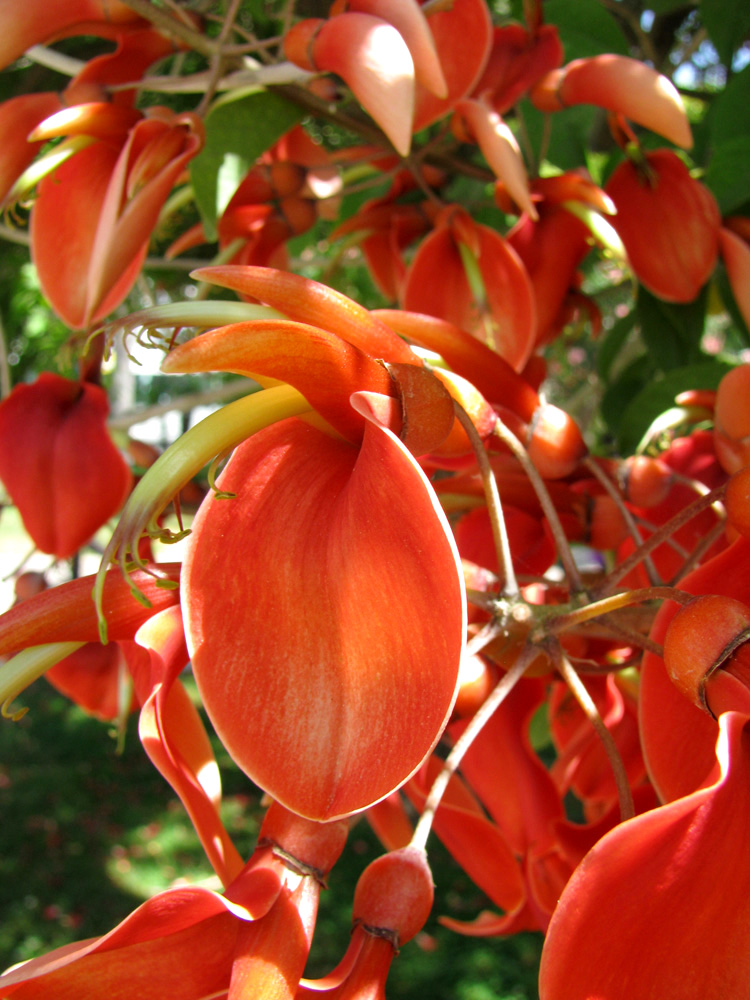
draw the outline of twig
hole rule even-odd
[[[559,643],[550,643],[550,657],[571,691],[582,710],[591,723],[600,739],[611,766],[617,790],[620,812],[622,821],[633,817],[635,813],[632,795],[623,761],[611,733],[604,723],[598,710],[591,696],[575,670],[563,652]]]
[[[503,443],[507,445],[521,465],[533,487],[548,523],[571,590],[576,593],[584,590],[581,578],[566,536],[550,494],[540,474],[531,461],[526,450],[516,436],[499,419],[493,432]]]
[[[684,605],[692,600],[694,596],[684,591],[668,586],[659,586],[632,590],[603,599],[545,620],[542,627],[545,635],[552,635],[566,631],[577,625],[611,613],[624,607],[652,600],[673,600]]]
[[[232,30],[242,0],[228,0],[228,8],[217,39],[215,53],[212,55],[205,92],[196,110],[197,115],[204,115],[215,94],[217,84],[221,77],[223,64],[226,57],[223,50]]]
[[[635,520],[615,485],[603,471],[591,456],[586,456],[583,463],[602,486],[616,505],[636,545],[641,545],[643,540]],[[662,582],[659,574],[650,556],[645,556],[644,561],[644,566],[652,586],[659,586]]]
[[[454,408],[456,416],[468,437],[476,458],[485,494],[493,538],[499,564],[503,574],[503,593],[507,596],[514,597],[519,595],[519,589],[512,562],[509,540],[496,480],[483,443],[471,419],[462,406],[454,399]]]
[[[702,511],[724,496],[725,485],[723,484],[704,496],[699,498],[679,512],[651,536],[627,558],[612,570],[605,579],[595,589],[592,595],[594,599],[606,596],[616,587],[617,583],[640,563],[645,556],[667,540],[673,533]]]
[[[148,0],[122,0],[125,4],[138,14],[161,30],[184,42],[187,46],[209,58],[213,56],[216,49],[215,42],[176,17],[165,12],[163,8],[157,7]]]
[[[538,648],[530,645],[524,648],[513,667],[504,675],[472,718],[446,758],[440,773],[434,782],[427,797],[422,813],[415,828],[410,845],[424,849],[434,820],[435,813],[451,778],[459,766],[464,756],[487,722],[520,680],[531,662],[538,656]]]

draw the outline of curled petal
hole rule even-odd
[[[407,44],[397,29],[379,17],[355,11],[350,11],[319,22],[310,38],[305,37],[307,57],[311,66],[319,71],[336,73],[345,81],[363,107],[381,127],[401,155],[408,155],[411,139],[414,104],[414,63]],[[307,22],[300,22],[285,36],[285,52],[294,62],[302,63],[297,56],[299,45],[296,33],[306,32]]]
[[[488,8],[485,0],[454,0],[451,4],[439,7],[428,16],[428,24],[432,33],[448,91],[446,98],[440,98],[422,86],[417,87],[414,120],[414,131],[418,132],[450,112],[457,101],[471,93],[486,64],[492,41],[492,25]]]
[[[99,139],[114,141],[124,140],[128,132],[142,117],[141,113],[129,107],[102,101],[77,104],[57,111],[39,123],[30,134],[29,139],[35,142],[44,142],[63,136],[84,135]]]
[[[21,17],[16,0],[1,0],[0,5],[0,67],[4,67],[19,57],[33,45],[72,33],[72,29],[78,29],[78,33],[95,34],[100,26],[104,37],[110,37],[110,30],[139,19],[137,14],[121,0],[69,0],[51,5],[45,0],[31,0],[25,5]]]
[[[591,104],[622,115],[662,136],[677,145],[687,148],[693,146],[689,123],[678,91],[666,77],[638,60],[614,54],[604,54],[595,57],[578,59],[544,77],[531,91],[531,100],[542,111],[556,111],[571,105]]]
[[[0,158],[0,200],[4,199],[17,179],[32,162],[44,143],[40,141],[36,142],[27,138],[37,124],[59,109],[61,105],[59,95],[52,93],[27,94],[4,101],[0,106],[0,132],[4,137]]]
[[[236,324],[210,331],[179,346],[163,361],[162,370],[171,373],[214,371],[232,371],[251,376],[264,376],[282,380],[298,389],[318,412],[349,440],[357,442],[362,438],[364,422],[349,405],[349,396],[360,389],[396,396],[396,391],[384,367],[339,337],[312,326],[287,320],[260,320]]]
[[[179,608],[173,607],[153,617],[143,625],[135,637],[148,666],[148,681],[144,675],[137,684],[144,698],[139,721],[139,734],[145,750],[154,765],[172,786],[183,802],[217,875],[226,887],[241,871],[243,863],[219,817],[220,785],[217,766],[204,726],[194,705],[178,677],[188,660]]]
[[[501,401],[525,421],[530,421],[539,405],[539,396],[518,372],[502,357],[466,331],[447,321],[430,315],[402,310],[376,309],[373,314],[387,323],[397,332],[419,346],[440,354],[451,368],[474,384],[490,403]]]
[[[502,118],[490,106],[479,101],[466,99],[457,103],[456,109],[466,120],[489,165],[497,177],[504,185],[516,205],[532,219],[536,220],[538,215],[530,196],[528,178],[519,147],[514,135]]]
[[[288,272],[270,268],[251,266],[224,265],[197,269],[190,276],[253,297],[280,311],[290,319],[328,330],[374,357],[390,361],[419,362],[416,356],[402,340],[380,320],[376,320],[365,308],[346,296],[320,283]]]
[[[405,41],[413,59],[416,80],[439,98],[447,97],[447,87],[428,22],[417,0],[345,0],[345,7],[350,10],[360,11],[381,18],[394,26]]]

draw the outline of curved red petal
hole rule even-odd
[[[106,425],[109,409],[105,390],[93,384],[74,382],[51,373],[42,373],[34,384],[18,386],[0,405],[0,475],[34,542],[43,551],[65,558],[77,551],[122,505],[133,483],[130,470],[109,436]]]
[[[68,325],[76,329],[83,327],[86,320],[86,299],[88,274],[95,237],[110,178],[118,158],[117,149],[103,143],[96,143],[79,151],[39,184],[37,197],[31,215],[30,227],[32,256],[43,291],[55,310]]]
[[[456,101],[470,93],[484,70],[492,43],[492,24],[485,0],[455,0],[448,6],[439,8],[428,17],[428,25],[432,33],[448,91],[448,97],[440,98],[418,84],[416,92],[416,108],[414,116],[414,133],[419,131],[445,115],[451,110]]]
[[[225,265],[196,269],[190,276],[254,298],[278,310],[290,319],[326,329],[374,357],[389,361],[419,362],[406,343],[382,322],[375,319],[365,308],[346,296],[320,283],[292,273],[271,268],[252,266]]]
[[[195,673],[207,711],[230,754],[252,779],[290,810],[315,820],[328,820],[366,808],[405,782],[433,747],[449,715],[455,695],[464,630],[463,585],[449,528],[419,467],[393,435],[368,423],[360,451],[293,418],[260,432],[240,446],[219,481],[220,489],[238,493],[236,500],[209,499],[199,511],[185,565],[184,613]]]
[[[234,324],[207,332],[175,348],[164,361],[162,370],[168,372],[232,371],[251,376],[264,376],[285,381],[301,392],[316,411],[349,440],[360,442],[364,427],[363,420],[349,404],[349,398],[355,392],[362,390],[397,396],[395,385],[383,366],[341,338],[318,328],[288,320],[260,320]]]
[[[553,917],[544,948],[540,977],[541,1000],[578,1000],[583,996],[622,1000],[650,996],[666,1000],[700,1000],[708,996],[743,997],[750,979],[750,954],[745,944],[750,926],[749,857],[745,847],[750,811],[750,719],[735,712],[722,717],[722,734],[718,745],[723,774],[716,784],[621,824],[599,841],[577,869],[564,892]]]

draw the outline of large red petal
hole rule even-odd
[[[750,953],[746,945],[750,924],[750,856],[746,849],[750,807],[750,721],[740,714],[723,715],[719,752],[723,774],[716,784],[617,826],[594,847],[574,873],[555,911],[545,944],[540,975],[541,1000],[579,1000],[584,997],[618,1000],[652,997],[662,1000],[702,1000],[707,997],[745,997],[750,979]]]
[[[293,812],[320,821],[359,811],[390,793],[411,775],[437,741],[454,702],[464,630],[462,583],[449,528],[419,467],[392,434],[368,424],[360,451],[293,418],[260,432],[240,446],[219,481],[220,489],[237,493],[237,499],[209,499],[199,511],[185,565],[184,617],[196,676],[209,716],[231,755],[252,779]]]

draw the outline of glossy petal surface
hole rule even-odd
[[[390,433],[368,424],[361,450],[334,439],[297,420],[287,420],[255,435],[239,448],[217,484],[239,495],[233,500],[208,499],[199,512],[186,565],[184,612],[197,683],[214,726],[241,769],[289,809],[312,819],[330,819],[363,809],[393,791],[413,773],[436,742],[454,701],[464,629],[462,587],[454,546],[432,492],[410,455]]]

